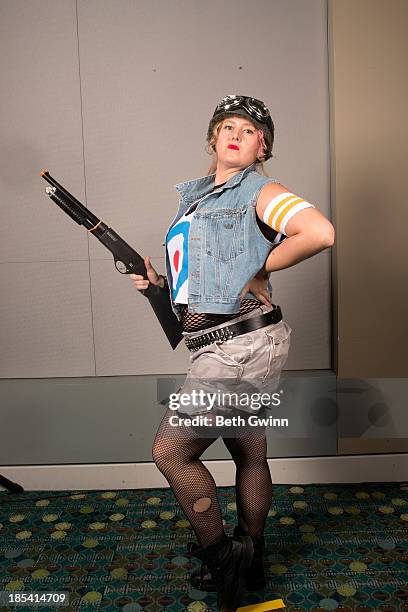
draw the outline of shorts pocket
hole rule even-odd
[[[279,378],[282,370],[287,360],[290,346],[290,337],[292,330],[290,326],[285,322],[282,322],[282,325],[275,329],[267,329],[264,331],[268,345],[268,360],[266,372],[264,377],[264,381],[269,378]]]
[[[248,333],[231,340],[225,341],[216,341],[214,344],[215,350],[226,362],[241,366],[242,366],[249,361],[253,353],[253,340]]]
[[[283,320],[282,323],[277,329],[266,329],[264,333],[266,334],[268,341],[272,344],[273,348],[273,356],[276,357],[285,352],[290,344],[290,337],[292,330],[290,326]]]

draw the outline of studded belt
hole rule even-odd
[[[235,323],[230,324],[215,330],[207,332],[193,338],[186,338],[185,343],[190,352],[194,352],[205,346],[209,345],[217,341],[224,341],[229,340],[241,335],[261,328],[268,325],[278,323],[282,318],[282,313],[279,305],[273,305],[273,310],[267,312],[257,316]]]

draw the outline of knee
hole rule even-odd
[[[158,443],[154,442],[152,449],[152,457],[154,462],[160,471],[164,472],[167,466],[171,463],[172,459],[174,460],[174,449],[169,448],[169,446],[163,446],[163,444],[159,442]]]

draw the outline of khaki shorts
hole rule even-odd
[[[268,396],[273,395],[278,388],[282,369],[288,357],[291,329],[287,322],[281,321],[241,335],[231,340],[217,341],[190,354],[190,365],[184,385],[178,391],[179,395],[186,394],[186,403],[178,408],[178,413],[186,415],[220,414],[224,415],[240,413],[249,414],[258,414],[268,407]],[[261,314],[259,308],[251,312],[234,319],[234,323]],[[185,338],[195,338],[203,332],[183,333]],[[204,331],[216,330],[231,324],[230,321]],[[262,312],[269,312],[273,308],[262,305]],[[260,394],[265,394],[261,402]],[[189,404],[188,396],[192,397]]]

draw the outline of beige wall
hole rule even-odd
[[[173,374],[186,373],[190,354],[182,342],[173,352],[144,297],[116,270],[110,253],[47,198],[39,171],[44,168],[143,255],[149,254],[158,272],[164,272],[163,238],[177,211],[178,196],[173,184],[206,174],[210,160],[204,146],[209,119],[218,101],[229,92],[247,93],[268,102],[276,125],[274,157],[266,163],[266,172],[330,216],[329,113],[327,78],[327,0],[257,0],[255,13],[262,16],[253,28],[254,7],[245,0],[208,1],[126,0],[0,0],[0,56],[9,58],[2,68],[2,80],[8,93],[0,98],[0,198],[0,227],[5,228],[0,243],[0,378],[32,378]],[[307,261],[272,275],[273,296],[294,331],[292,347],[286,367],[289,371],[331,368],[330,296],[330,250],[326,250]]]
[[[408,47],[407,29],[408,21],[408,0],[329,0],[329,33],[330,63],[332,198],[337,237],[333,260],[334,272],[335,338],[338,342],[336,352],[338,377],[405,377],[408,373],[407,347],[408,343],[407,307],[408,219],[407,189],[408,129],[407,111],[408,89],[407,67]]]

